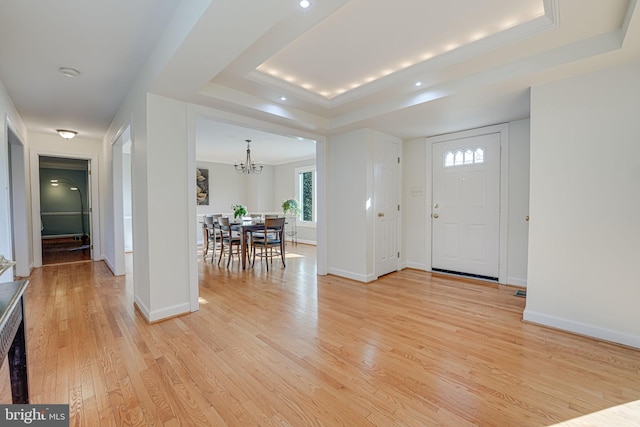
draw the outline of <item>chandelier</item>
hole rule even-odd
[[[252,161],[251,156],[250,148],[250,144],[251,140],[245,140],[247,143],[246,158],[245,162],[239,162],[241,163],[236,162],[234,165],[236,172],[242,174],[260,174],[263,169],[263,165],[256,165],[256,163]]]

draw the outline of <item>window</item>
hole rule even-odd
[[[300,206],[300,212],[298,218],[301,222],[316,223],[316,169],[315,165],[295,169],[296,185],[296,198],[298,199]]]
[[[444,167],[449,167],[473,164],[480,164],[484,163],[484,147],[476,147],[474,148],[457,149],[453,151],[448,151],[444,153],[443,158]]]

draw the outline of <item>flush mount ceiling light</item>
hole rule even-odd
[[[305,9],[309,7],[311,3],[307,0],[302,0],[299,2],[299,6]]]
[[[73,138],[77,135],[77,132],[72,130],[56,129],[57,133],[63,138],[69,140]]]
[[[60,66],[59,71],[66,76],[71,77],[76,77],[80,75],[80,71],[76,69],[68,67],[61,67]]]

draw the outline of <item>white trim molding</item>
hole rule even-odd
[[[593,325],[579,322],[567,319],[549,315],[531,310],[524,309],[523,320],[529,322],[582,335],[628,346],[640,349],[640,335],[633,335]]]

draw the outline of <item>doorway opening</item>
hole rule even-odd
[[[508,182],[507,178],[508,162],[508,124],[500,124],[428,138],[427,143],[431,145],[431,150],[427,150],[427,160],[431,165],[432,176],[427,178],[427,184],[431,189],[431,200],[429,224],[430,236],[426,250],[430,259],[428,267],[433,271],[470,277],[506,284]]]
[[[13,129],[7,118],[6,122],[7,140],[6,165],[8,173],[2,177],[7,179],[5,186],[8,190],[7,198],[0,202],[0,226],[8,231],[7,237],[0,242],[0,254],[11,260],[15,261],[16,265],[5,272],[3,280],[13,280],[17,277],[27,277],[30,273],[30,260],[29,255],[30,249],[29,245],[27,187],[25,177],[26,166],[24,160],[25,149],[21,140]]]
[[[72,262],[90,261],[92,259],[90,203],[89,193],[90,165],[89,160],[40,156],[39,161],[41,224],[40,228],[42,244],[42,264],[47,265]]]
[[[130,274],[132,270],[133,262],[132,258],[133,246],[132,181],[132,153],[133,143],[129,126],[127,125],[116,139],[112,145],[112,177],[113,199],[113,253],[109,254],[113,260],[110,267],[115,276]]]

